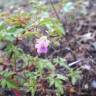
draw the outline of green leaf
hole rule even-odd
[[[81,76],[80,77],[81,71],[71,69],[70,71],[69,69],[69,73],[68,76],[71,77],[71,81],[73,85],[78,81],[76,80],[79,80]]]
[[[65,80],[63,81],[67,80],[67,77],[60,74],[56,74],[57,78],[61,80]]]
[[[5,87],[10,88],[17,88],[17,84],[12,80],[9,79],[11,75],[12,77],[13,73],[14,72],[12,72],[4,71],[0,72],[0,75],[4,78],[0,80],[0,84],[3,88],[7,88]]]
[[[59,64],[64,67],[68,70],[70,70],[70,68],[67,64],[64,58],[58,58],[60,59]]]
[[[54,77],[50,76],[48,78],[50,85],[50,86],[54,85],[55,79],[54,81]]]
[[[58,57],[53,59],[53,63],[58,64],[61,66],[62,66],[68,70],[70,70],[70,68],[67,64],[65,59],[63,58]]]
[[[4,71],[2,71],[0,72],[0,73],[4,78],[8,78],[15,73],[12,72]]]
[[[49,60],[45,59],[39,59],[38,66],[39,69],[43,70],[43,68],[54,69],[54,66]]]
[[[57,79],[55,81],[55,86],[57,90],[58,93],[63,94],[64,93],[63,84],[61,80]]]
[[[11,28],[7,29],[7,32],[9,33],[13,33],[18,29],[15,27],[9,27]]]
[[[6,80],[6,84],[7,88],[11,89],[12,88],[17,88],[17,84],[14,82],[10,80]]]
[[[4,29],[5,29],[5,25],[4,22],[0,22],[0,31]]]
[[[6,86],[6,80],[0,80],[0,84],[4,89]]]
[[[48,28],[49,34],[54,36],[54,35],[58,36],[62,37],[61,36],[65,34],[64,29],[62,26],[62,24],[59,20],[52,18],[44,18],[44,19],[40,21],[40,25],[42,26],[46,26]]]

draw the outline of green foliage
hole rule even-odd
[[[64,30],[61,23],[60,22],[60,21],[55,18],[45,18],[41,20],[40,23],[41,26],[46,26],[48,29],[49,34],[52,36],[60,36],[60,37],[65,34],[64,31]]]
[[[76,80],[79,80],[81,76],[80,77],[81,71],[77,70],[73,70],[75,69],[69,67],[66,62],[63,58],[58,58],[60,57],[53,59],[53,63],[58,64],[61,66],[63,66],[66,70],[67,68],[68,72],[67,77],[71,78],[71,81],[73,85],[78,81]]]
[[[4,29],[5,27],[5,25],[3,21],[0,23],[0,31]]]
[[[15,55],[16,58],[18,58],[23,55],[23,53],[22,49],[21,49],[14,45],[10,43],[10,45],[9,43],[5,50],[9,56],[10,55],[11,55],[12,52],[14,56]]]
[[[3,40],[11,42],[15,40],[16,40],[16,38],[20,36],[24,31],[24,29],[23,28],[19,28],[19,29],[15,27],[13,27],[9,29],[3,28],[3,25],[1,29],[2,29],[0,32],[0,40]]]
[[[60,64],[58,65],[62,66],[68,70],[70,70],[70,68],[67,64],[65,59],[64,58],[56,57],[58,58],[54,58],[53,61],[54,64]]]
[[[36,89],[37,83],[37,75],[33,73],[29,72],[27,73],[26,74],[27,78],[28,78],[26,83],[24,83],[25,87],[26,85],[28,89],[30,92],[31,90],[32,96],[35,96]]]
[[[63,95],[64,91],[63,81],[66,81],[67,79],[68,78],[60,74],[53,74],[55,73],[51,74],[48,78],[50,85],[51,86],[53,86],[54,85],[56,89],[56,92],[57,96],[61,96],[62,93]]]
[[[81,71],[72,69],[70,69],[69,72],[68,77],[72,78],[71,79],[72,84],[74,85],[77,81],[78,80],[81,78],[80,73],[81,75]]]
[[[0,81],[0,85],[4,88],[10,88],[8,89],[14,88],[18,88],[17,84],[15,84],[17,83],[10,79],[12,78],[10,78],[14,73],[13,72],[3,71],[1,72],[0,73],[1,78]]]
[[[38,66],[37,64],[38,69],[42,70],[42,69],[46,68],[54,70],[54,66],[50,61],[46,59],[47,60],[43,59],[39,59],[38,63],[37,61]]]

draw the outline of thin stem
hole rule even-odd
[[[59,21],[61,21],[60,16],[59,16],[57,11],[56,10],[54,6],[54,2],[53,4],[52,0],[50,0],[50,3],[53,9],[53,11],[54,11],[56,16]]]
[[[58,20],[61,22],[63,29],[65,29],[64,26],[64,24],[59,15],[58,12],[57,12],[55,7],[54,6],[54,2],[53,4],[52,0],[49,0],[54,12]]]

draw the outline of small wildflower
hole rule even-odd
[[[50,42],[49,41],[46,36],[42,36],[39,40],[38,38],[35,45],[36,50],[37,48],[37,53],[39,54],[43,53],[47,53],[48,51],[48,47]]]

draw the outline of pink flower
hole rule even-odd
[[[45,53],[45,55],[48,51],[49,41],[46,36],[42,36],[39,40],[38,38],[35,45],[36,50],[37,48],[37,52],[38,54]]]

